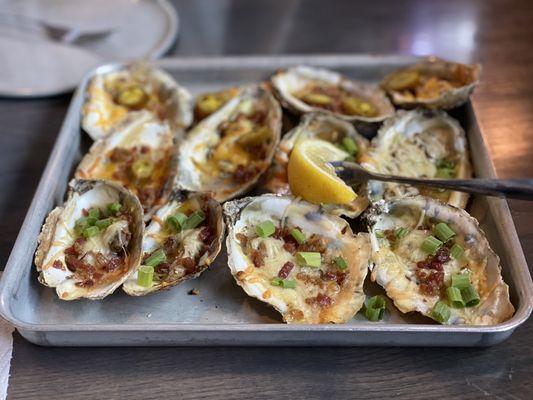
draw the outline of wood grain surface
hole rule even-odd
[[[9,391],[9,399],[51,398],[55,399],[268,398],[395,398],[418,399],[461,398],[529,399],[533,397],[533,323],[529,320],[508,341],[489,349],[391,348],[47,348],[30,345],[16,333]],[[474,103],[498,173],[502,177],[533,177],[533,1],[515,1],[352,1],[292,0],[278,1],[184,0],[175,2],[181,17],[180,40],[171,52],[178,55],[260,54],[295,53],[370,53],[435,54],[453,59],[478,61],[484,65],[483,81],[474,96]],[[49,99],[29,100],[0,100],[0,262],[5,263],[60,127],[71,96],[61,96]],[[513,200],[510,205],[527,261],[533,263],[533,211],[531,203]]]

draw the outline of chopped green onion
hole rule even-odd
[[[382,319],[383,317],[386,306],[386,302],[383,296],[377,295],[370,298],[367,302],[365,310],[365,314],[368,320],[373,321],[377,321]]]
[[[108,214],[112,215],[116,215],[122,208],[122,205],[118,202],[114,202],[109,204],[108,204],[107,208]]]
[[[107,229],[111,224],[112,226],[113,221],[111,218],[107,218],[105,219],[99,220],[95,222],[95,226],[101,231],[103,231]]]
[[[199,210],[191,214],[187,219],[184,224],[183,228],[184,230],[189,229],[193,229],[200,225],[205,219],[205,215],[203,211]]]
[[[404,227],[399,227],[401,228],[396,229],[395,233],[395,237],[398,239],[401,239],[406,236],[409,232],[409,230]]]
[[[294,289],[296,286],[296,281],[294,280],[282,280],[281,285],[284,288],[289,288]]]
[[[80,217],[75,223],[74,229],[77,235],[82,235],[84,230],[88,227],[90,226],[89,222],[87,217]]]
[[[301,244],[305,243],[306,239],[305,235],[298,229],[296,228],[291,231],[291,236],[299,243],[297,244]]]
[[[475,288],[471,285],[470,285],[464,289],[461,290],[461,294],[465,305],[465,307],[473,307],[479,304],[480,300],[479,294],[477,292]]]
[[[426,252],[433,255],[436,253],[443,244],[444,243],[433,236],[429,235],[423,242],[422,245],[422,249]]]
[[[450,310],[448,306],[443,302],[442,301],[438,301],[431,312],[430,317],[442,324],[443,324],[448,321],[448,320],[450,316]]]
[[[269,220],[265,220],[267,221],[264,221],[258,225],[257,225],[255,229],[258,236],[265,238],[271,236],[275,231],[275,226],[273,222]]]
[[[446,291],[448,299],[453,308],[462,308],[464,307],[464,303],[462,297],[460,289],[452,286],[448,287]]]
[[[454,177],[455,175],[455,171],[454,169],[440,168],[438,168],[436,173],[436,177],[440,178],[449,179]]]
[[[339,256],[340,257],[335,257],[334,261],[338,268],[342,270],[346,269],[348,267],[347,263],[343,258]]]
[[[177,213],[177,214],[172,215],[166,219],[165,223],[170,229],[177,233],[181,232],[186,222],[187,218],[186,214],[181,213]]]
[[[460,245],[456,243],[451,247],[450,252],[451,256],[456,259],[459,259],[462,255],[464,252],[464,248]]]
[[[89,226],[83,230],[83,236],[87,238],[92,237],[96,235],[100,232],[97,226]]]
[[[139,267],[137,279],[137,284],[140,286],[147,287],[151,287],[153,280],[154,270],[154,266],[143,265]]]
[[[441,222],[434,226],[433,232],[437,238],[441,240],[442,242],[446,242],[450,239],[456,234],[446,223],[442,222]]]
[[[456,288],[460,290],[462,290],[470,286],[471,285],[469,275],[467,274],[454,274],[456,275],[452,275],[451,280],[452,284],[451,286]]]
[[[317,252],[297,252],[296,255],[296,259],[298,264],[302,266],[315,268],[319,268],[321,264],[321,254]]]
[[[158,249],[149,256],[144,263],[144,265],[148,266],[155,267],[162,263],[166,261],[166,257],[165,253],[163,249]]]
[[[274,286],[281,286],[282,284],[283,279],[279,278],[273,278],[271,281],[271,285]]]
[[[358,153],[358,148],[357,144],[354,140],[353,138],[347,136],[342,139],[342,145],[347,152],[352,156]]]
[[[99,219],[101,214],[99,209],[95,208],[90,208],[88,212],[88,217],[90,218],[94,218]]]
[[[444,158],[437,161],[436,166],[437,168],[442,169],[454,169],[455,167],[455,162],[451,160],[447,159]]]
[[[376,230],[374,231],[376,238],[383,238],[384,236],[384,235],[383,231],[379,230]]]

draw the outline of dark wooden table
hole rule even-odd
[[[45,348],[30,345],[16,333],[9,390],[9,398],[97,399],[221,398],[382,398],[396,396],[400,398],[473,398],[528,399],[533,398],[533,323],[529,320],[506,343],[487,349],[397,348]],[[182,22],[180,38],[172,53],[179,55],[258,54],[281,53],[430,53],[461,60],[473,59],[484,64],[483,81],[473,98],[500,177],[533,176],[533,1],[360,1],[240,1],[192,0],[176,1]],[[69,102],[69,95],[50,99],[22,101],[0,99],[0,260],[5,263],[55,139]],[[512,201],[511,208],[528,263],[533,263],[533,208],[527,202]]]

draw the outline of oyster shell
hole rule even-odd
[[[273,164],[269,170],[266,183],[265,188],[271,192],[285,195],[290,194],[290,190],[287,173],[287,168],[291,151],[298,141],[313,138],[325,140],[334,144],[341,144],[343,138],[348,137],[352,138],[358,146],[357,160],[361,158],[366,151],[368,146],[368,140],[361,136],[350,123],[327,113],[310,113],[303,116],[299,125],[286,134],[282,139],[274,158]],[[335,215],[345,215],[349,217],[354,218],[364,211],[368,205],[368,201],[366,195],[366,186],[362,185],[357,190],[358,197],[352,203],[345,205],[335,205],[331,204],[323,205],[326,211]],[[347,158],[350,155],[346,153]]]
[[[381,86],[389,95],[396,106],[407,108],[422,107],[432,109],[450,109],[464,104],[479,82],[482,67],[478,64],[470,65],[447,61],[436,57],[428,57],[422,61],[406,68],[395,71],[387,75],[381,82]]]
[[[144,110],[130,115],[118,127],[113,129],[112,134],[95,142],[79,164],[74,176],[79,179],[102,179],[109,180],[119,183],[131,191],[140,199],[147,216],[152,212],[153,208],[165,200],[176,166],[176,142],[181,136],[181,131],[172,129],[166,121],[162,121],[149,112]]]
[[[394,113],[394,109],[384,92],[378,86],[349,79],[336,72],[330,70],[305,66],[297,66],[284,70],[280,70],[271,77],[271,82],[276,94],[283,106],[298,114],[314,111],[329,111],[338,117],[352,122],[359,121],[367,123],[380,122]]]
[[[388,174],[421,178],[470,178],[472,174],[465,134],[459,123],[442,111],[418,110],[398,111],[394,117],[384,122],[377,135],[373,140],[369,149],[361,161],[361,165],[372,171]],[[461,208],[465,207],[468,200],[467,193],[445,191],[429,188],[418,188],[413,186],[384,182],[370,181],[368,184],[370,201],[375,202],[382,198],[389,199],[396,197],[419,195],[427,195]]]
[[[246,192],[253,186],[269,166],[280,138],[281,122],[281,110],[278,103],[268,91],[258,85],[244,89],[221,109],[202,121],[191,130],[179,148],[179,157],[178,170],[175,181],[175,187],[189,191],[212,192],[217,201],[222,202]]]
[[[191,99],[189,92],[178,84],[169,74],[153,66],[143,63],[134,63],[114,72],[96,74],[88,84],[85,103],[82,109],[82,127],[94,141],[95,140],[106,136],[130,114],[143,109],[150,111],[160,119],[168,121],[174,129],[185,129],[191,124],[193,117]]]
[[[206,194],[191,194],[187,196],[181,193],[174,193],[169,202],[157,211],[146,230],[143,241],[143,254],[145,258],[161,248],[165,253],[166,261],[155,267],[154,279],[150,287],[145,287],[138,284],[137,279],[137,271],[123,284],[124,291],[130,295],[139,296],[166,289],[176,285],[185,280],[197,277],[213,262],[220,251],[225,228],[222,215],[222,209],[219,203]],[[197,211],[204,212],[205,219],[196,227],[175,232],[167,221],[169,217],[179,212],[189,215]]]
[[[477,221],[465,211],[426,197],[420,196],[393,200],[376,204],[366,213],[372,244],[372,256],[371,279],[383,287],[398,309],[405,313],[415,311],[429,317],[437,301],[447,301],[443,291],[451,284],[451,276],[460,273],[469,274],[471,283],[480,295],[480,302],[477,306],[466,308],[450,308],[451,316],[443,323],[452,324],[490,325],[505,321],[513,315],[514,308],[509,299],[509,289],[502,279],[498,256],[492,251],[486,238]],[[456,234],[436,253],[441,266],[434,264],[428,267],[429,255],[422,248],[423,241],[430,235],[434,235],[431,230],[438,222],[445,222]],[[449,247],[456,243],[464,248],[464,253],[457,258],[450,256]],[[400,235],[396,234],[401,227],[406,230]]]
[[[227,239],[228,265],[237,283],[247,294],[271,305],[282,314],[284,321],[288,323],[342,323],[351,319],[364,303],[363,283],[366,276],[370,250],[370,244],[366,233],[354,235],[346,220],[326,213],[318,206],[291,197],[267,194],[259,197],[250,197],[226,203],[223,207],[229,231]],[[321,262],[318,268],[300,266],[296,260],[297,252],[321,252]],[[271,220],[277,229],[270,237],[259,237],[256,231],[258,224]],[[289,232],[297,228],[306,238],[305,243],[299,245]],[[344,270],[333,261],[340,256],[346,263]]]
[[[100,299],[112,293],[135,269],[140,261],[143,231],[142,208],[137,198],[121,186],[107,181],[87,180],[73,180],[70,185],[71,189],[67,200],[62,207],[57,207],[48,215],[38,239],[38,246],[35,256],[35,264],[39,273],[39,281],[44,285],[55,288],[59,298],[63,300],[72,300],[80,298]],[[120,210],[108,211],[108,205],[117,202],[121,204]],[[87,212],[91,213],[98,209],[99,216],[84,216]],[[92,228],[95,232],[88,233],[87,227]],[[91,223],[88,218],[94,218]]]

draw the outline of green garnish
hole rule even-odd
[[[90,218],[94,218],[98,220],[100,218],[101,214],[100,210],[96,208],[90,208],[88,212],[88,217]]]
[[[118,202],[112,202],[114,203],[110,203],[107,207],[107,210],[110,215],[116,215],[122,209],[122,205]]]
[[[450,286],[452,287],[448,287],[446,291],[448,299],[453,308],[463,308],[465,304],[464,303],[461,293],[461,290],[456,287]]]
[[[451,160],[447,159],[444,158],[437,161],[436,166],[439,169],[454,169],[455,167],[455,162]]]
[[[455,175],[455,162],[452,161],[447,159],[442,159],[438,161],[437,160],[436,167],[437,169],[436,176],[440,178],[444,178],[446,179],[453,178]]]
[[[146,266],[155,267],[162,263],[166,261],[166,257],[165,253],[163,249],[159,249],[154,252],[145,260],[144,265]]]
[[[422,245],[422,249],[426,252],[433,255],[438,251],[443,244],[444,243],[433,236],[430,235],[423,241]]]
[[[140,286],[147,287],[151,287],[153,280],[154,271],[154,267],[146,265],[143,265],[139,267],[137,279],[137,284]]]
[[[367,319],[374,322],[382,319],[383,317],[386,306],[386,302],[382,295],[378,295],[371,297],[368,301],[366,305],[365,311],[365,315]]]
[[[470,286],[471,285],[469,275],[467,274],[456,274],[451,276],[451,286],[456,288],[460,290],[462,290]]]
[[[450,250],[450,252],[451,256],[456,259],[459,259],[462,255],[464,253],[464,249],[461,245],[454,243]]]
[[[472,307],[478,305],[480,301],[480,299],[479,295],[474,287],[470,284],[469,286],[461,290],[461,294],[465,305],[465,307]]]
[[[95,236],[100,232],[99,228],[95,226],[87,226],[83,231],[83,236],[87,238]]]
[[[401,239],[406,236],[409,232],[409,230],[404,227],[399,227],[401,228],[396,229],[395,233],[395,237],[398,239]]]
[[[446,242],[454,236],[457,234],[446,224],[447,223],[441,222],[437,224],[433,227],[433,232],[437,238],[441,240],[442,242]]]
[[[338,268],[342,270],[346,269],[348,267],[347,263],[342,257],[338,256],[339,257],[335,257],[334,261]]]
[[[374,231],[376,238],[384,238],[385,235],[384,235],[383,231],[379,230],[376,230]]]
[[[356,155],[358,151],[358,147],[356,142],[355,142],[353,138],[346,136],[342,139],[342,145],[347,152],[352,156]]]
[[[75,223],[74,229],[77,235],[82,235],[84,230],[88,227],[91,226],[88,220],[88,217],[80,217]]]
[[[318,252],[297,252],[296,255],[296,259],[298,264],[302,266],[315,268],[319,268],[321,264],[321,254]]]
[[[271,285],[274,286],[280,286],[284,288],[290,288],[292,289],[296,287],[296,281],[292,280],[286,280],[279,278],[273,278],[271,281]]]
[[[183,226],[183,230],[189,229],[193,229],[200,225],[205,219],[205,215],[203,211],[199,210],[193,213],[189,216],[187,218]]]
[[[448,320],[450,316],[450,310],[448,306],[444,302],[440,301],[438,301],[431,312],[430,317],[442,324],[443,324],[448,321]]]
[[[271,285],[274,286],[281,286],[281,282],[284,280],[280,278],[273,278],[271,281]]]
[[[296,228],[290,232],[292,237],[299,243],[297,244],[301,244],[305,243],[306,239],[305,235],[298,229]]]
[[[273,222],[269,220],[266,220],[256,226],[255,230],[258,236],[265,238],[271,236],[275,231],[275,226]]]
[[[187,215],[177,212],[179,213],[174,214],[167,218],[165,222],[168,227],[173,231],[177,233],[181,232],[184,226],[187,219]]]
[[[94,225],[101,231],[103,231],[107,229],[111,224],[112,226],[113,220],[110,218],[105,218],[107,219],[103,219],[96,221]]]

